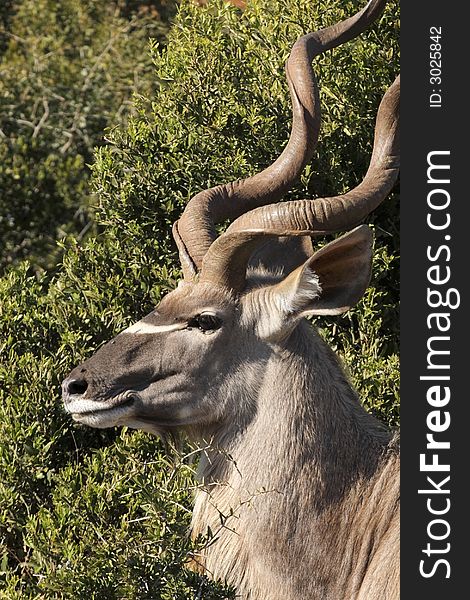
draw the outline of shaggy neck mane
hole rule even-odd
[[[226,424],[212,434],[210,447],[203,453],[200,465],[201,490],[197,494],[193,519],[193,536],[207,533],[209,527],[218,540],[203,554],[204,565],[213,577],[225,579],[237,586],[243,598],[258,599],[259,573],[266,572],[266,562],[270,561],[271,580],[262,582],[261,590],[272,585],[274,599],[287,595],[299,584],[300,573],[283,573],[283,564],[274,564],[283,553],[278,551],[285,543],[301,560],[311,562],[319,579],[308,570],[313,594],[336,593],[327,586],[338,586],[338,574],[358,569],[353,547],[347,550],[351,530],[362,518],[368,523],[369,546],[388,523],[373,524],[377,519],[373,497],[383,492],[397,459],[395,444],[379,422],[362,408],[335,356],[308,324],[302,322],[281,348],[274,350],[262,371],[264,377],[258,385],[252,413],[248,421]],[[338,570],[338,557],[330,575],[327,553],[339,551],[327,544],[343,541],[343,570]],[[357,594],[361,583],[342,581],[343,588]],[[362,558],[365,570],[371,558],[370,548]],[[390,494],[390,503],[397,502],[398,492]],[[331,542],[331,527],[338,533]]]

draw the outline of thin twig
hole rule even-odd
[[[43,99],[43,106],[44,110],[43,114],[41,118],[37,124],[33,132],[32,137],[34,139],[37,137],[41,129],[47,120],[49,116],[49,106],[48,102],[44,97]]]

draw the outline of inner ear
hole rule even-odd
[[[355,305],[362,297],[370,281],[372,260],[373,234],[367,225],[362,225],[326,245],[314,254],[301,268],[313,271],[318,278],[321,289],[320,297],[312,300],[309,306],[305,307],[304,311],[313,315],[335,315],[343,313]]]
[[[336,315],[345,312],[357,303],[364,293],[370,281],[372,257],[372,247],[373,237],[369,227],[363,225],[327,244],[280,282],[271,286],[268,291],[272,307],[277,309],[264,314],[257,324],[258,334],[263,338],[272,341],[277,341],[287,335],[299,317],[306,315]]]
[[[362,225],[326,245],[314,254],[301,266],[288,275],[283,281],[273,287],[273,293],[279,308],[284,315],[336,315],[345,312],[357,303],[364,293],[370,281],[373,237],[369,227]]]

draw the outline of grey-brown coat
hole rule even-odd
[[[245,180],[205,190],[192,199],[173,229],[185,277],[176,290],[167,295],[154,311],[116,337],[71,373],[63,384],[64,405],[76,421],[95,427],[125,425],[159,434],[182,431],[203,446],[199,471],[201,486],[196,495],[192,525],[193,536],[211,531],[215,537],[197,560],[206,573],[234,584],[243,600],[395,600],[399,599],[398,558],[399,461],[397,440],[361,406],[339,362],[304,317],[342,313],[358,301],[369,283],[372,253],[372,234],[363,224],[313,253],[310,235],[354,227],[389,194],[398,174],[398,113],[399,79],[390,88],[379,106],[371,165],[361,185],[340,197],[277,203],[313,154],[319,127],[318,94],[310,60],[316,55],[354,37],[380,15],[386,0],[371,0],[363,10],[342,23],[302,37],[293,48],[286,67],[294,113],[291,139],[281,156],[263,172]],[[216,239],[215,224],[228,218],[235,219],[226,232]]]

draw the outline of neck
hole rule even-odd
[[[290,539],[297,527],[309,526],[332,508],[364,496],[364,491],[379,478],[390,437],[376,420],[361,407],[335,356],[307,324],[301,324],[281,348],[275,349],[264,369],[263,380],[257,391],[254,413],[248,423],[239,423],[240,428],[223,428],[214,432],[210,448],[203,455],[199,468],[204,490],[197,497],[193,522],[193,533],[206,533],[208,525],[219,536],[227,558],[225,566],[218,556],[210,565],[221,576],[226,576],[232,562],[242,560],[243,551],[231,537],[230,531],[236,529],[240,541],[245,527],[261,540],[266,531],[276,531],[276,545]],[[250,559],[246,556],[247,566],[249,570]],[[235,578],[234,583],[244,586]]]
[[[210,461],[204,462],[202,474],[206,482],[243,478],[248,483],[264,487],[268,484],[276,487],[298,477],[298,471],[305,467],[312,468],[322,482],[323,493],[342,493],[358,479],[372,476],[384,451],[390,440],[390,436],[376,419],[367,413],[360,404],[336,357],[308,325],[301,324],[284,344],[283,348],[276,348],[263,369],[264,377],[257,391],[256,410],[247,423],[239,423],[237,428],[224,426],[212,433]],[[227,460],[228,455],[232,457],[236,465]],[[318,485],[314,493],[319,493]]]

